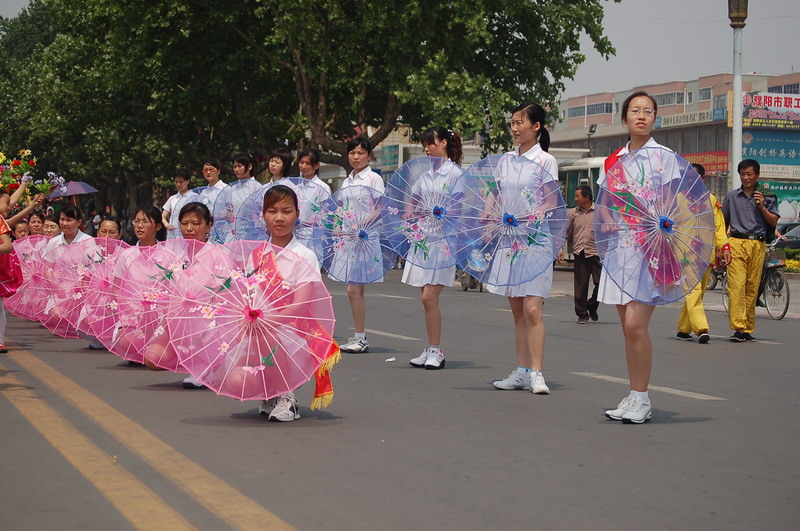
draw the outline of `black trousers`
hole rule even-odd
[[[580,317],[589,318],[589,311],[596,312],[599,305],[597,298],[602,266],[599,256],[585,256],[585,252],[581,250],[581,253],[574,255],[574,300],[576,316]],[[594,286],[591,298],[587,299],[590,277],[593,282]]]

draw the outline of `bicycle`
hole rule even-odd
[[[762,272],[757,299],[757,305],[765,307],[770,318],[774,320],[782,320],[788,311],[790,299],[789,285],[782,270],[786,264],[785,249],[775,249],[775,241],[767,246],[764,265]],[[729,310],[729,306],[726,275],[722,280],[721,288],[722,292],[722,301],[726,312]]]

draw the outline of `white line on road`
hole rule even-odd
[[[701,400],[728,400],[725,398],[717,397],[673,388],[660,386],[650,385],[648,389],[659,391],[670,394]],[[573,374],[624,384],[628,385],[629,383],[628,379],[619,378],[598,373],[584,372],[573,372]]]
[[[758,339],[757,342],[760,343],[774,345],[783,345],[783,343],[764,340]],[[712,338],[728,339],[728,336],[716,335],[711,335]]]
[[[511,310],[506,308],[496,308],[495,311],[511,312]],[[551,314],[547,314],[543,313],[542,316],[547,317],[553,317],[553,315]]]
[[[398,339],[410,341],[420,341],[421,339],[413,337],[396,334],[389,333],[376,330],[372,329],[365,329],[365,332],[376,335]],[[350,330],[354,330],[354,327],[350,327]]]
[[[414,300],[418,299],[414,297],[399,296],[395,295],[383,294],[375,294],[369,296],[377,297],[381,297],[398,299],[409,300]]]

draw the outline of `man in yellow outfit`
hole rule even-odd
[[[730,235],[731,261],[727,269],[730,328],[735,331],[729,340],[733,342],[757,341],[752,335],[755,325],[755,308],[766,249],[765,236],[774,231],[778,220],[777,201],[774,196],[765,197],[756,187],[760,172],[760,164],[752,159],[744,159],[737,167],[742,187],[729,192],[723,201],[722,212]]]
[[[694,332],[700,344],[707,344],[710,339],[708,322],[704,311],[703,300],[706,284],[711,271],[709,267],[699,284],[687,295],[682,306],[678,323],[677,338],[683,340],[690,341],[694,339],[690,332]],[[714,213],[715,232],[714,241],[716,257],[723,265],[727,265],[731,259],[731,255],[722,208],[714,195],[710,193],[710,200]],[[699,164],[691,164],[705,182],[705,168]]]

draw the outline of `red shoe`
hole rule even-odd
[[[5,343],[0,343],[0,353],[7,353],[8,351],[8,350],[4,344]]]

